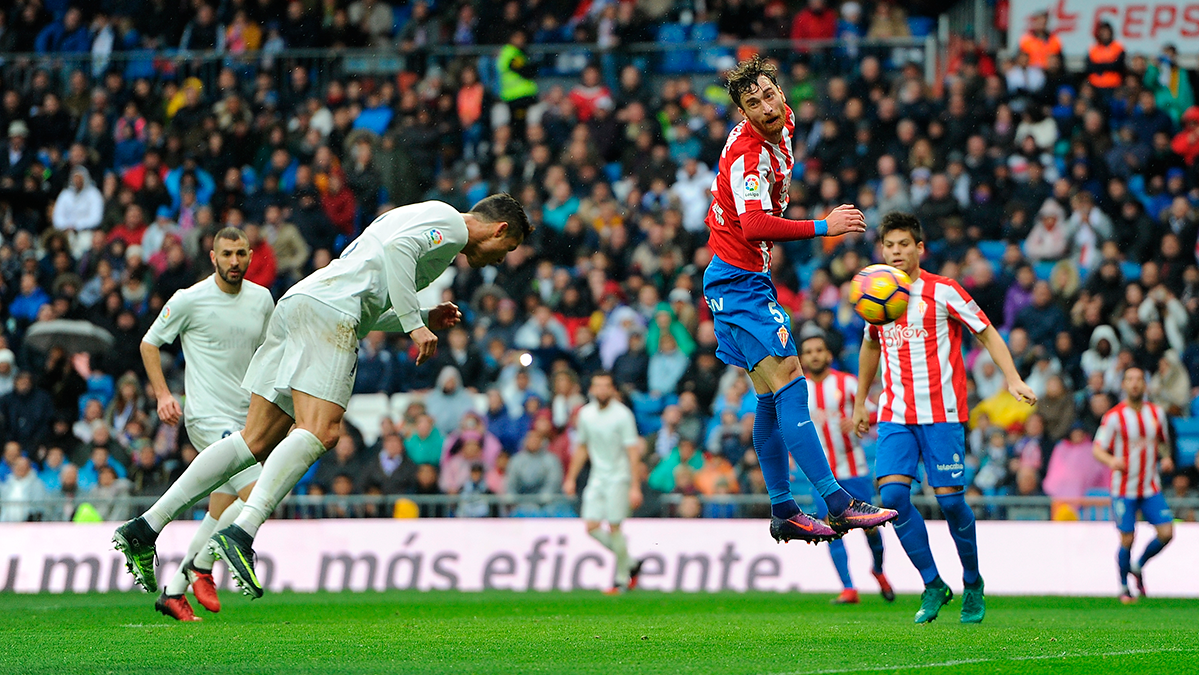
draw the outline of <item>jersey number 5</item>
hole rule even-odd
[[[770,312],[776,321],[776,322],[781,324],[785,323],[786,319],[785,315],[775,302],[770,302],[768,306]]]

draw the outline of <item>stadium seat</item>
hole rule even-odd
[[[381,421],[390,411],[388,398],[386,394],[357,394],[352,396],[347,406],[345,417],[349,423],[353,424],[362,433],[364,443],[369,446],[378,439]]]
[[[1086,499],[1079,507],[1079,520],[1088,521],[1111,521],[1111,501],[1109,489],[1097,488],[1088,491],[1085,495]]]
[[[699,51],[696,67],[696,72],[716,72],[718,68],[718,62],[725,57],[732,57],[733,53],[729,49],[721,48],[710,48]],[[691,40],[695,42],[716,43],[719,36],[717,26],[712,23],[701,23],[691,26]]]
[[[419,509],[416,503],[410,499],[402,498],[395,502],[393,510],[393,519],[413,519],[419,517]]]
[[[486,417],[489,407],[489,401],[487,393],[477,393],[473,395],[473,403],[474,410],[482,416]]]
[[[695,55],[693,50],[679,49],[670,49],[663,52],[660,67],[660,71],[667,74],[677,74],[691,72],[695,65]],[[656,36],[656,41],[661,44],[683,44],[687,42],[687,28],[680,24],[667,23],[661,26],[658,30]]]
[[[412,394],[401,392],[392,395],[389,403],[390,415],[393,420],[401,420],[406,412],[407,408],[414,398]]]
[[[996,240],[987,240],[978,242],[978,247],[981,254],[990,261],[995,262],[1001,261],[1007,246],[1007,242]]]
[[[1196,457],[1199,453],[1199,419],[1191,418],[1173,418],[1173,431],[1176,436],[1178,459],[1177,466],[1182,467],[1189,467],[1194,465]]]
[[[1130,261],[1121,262],[1121,270],[1126,282],[1127,281],[1136,281],[1140,279],[1141,275],[1141,265],[1138,263]]]
[[[932,34],[936,27],[936,19],[928,17],[913,16],[907,19],[909,30],[912,38],[923,38]]]

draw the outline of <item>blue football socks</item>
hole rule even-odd
[[[895,521],[895,530],[907,555],[919,572],[923,581],[927,585],[937,579],[939,575],[931,553],[926,525],[923,519],[911,503],[911,486],[903,483],[887,483],[880,487],[881,499],[884,507],[896,510],[899,515]]]
[[[842,584],[845,589],[854,589],[849,570],[847,551],[844,542],[839,539],[829,542],[829,552],[837,572]]]
[[[772,516],[787,519],[799,513],[800,509],[792,497],[789,481],[789,469],[786,448],[779,430],[773,393],[758,394],[758,402],[755,414],[753,433],[753,442],[771,502]]]
[[[848,508],[852,497],[839,486],[833,475],[809,412],[806,379],[800,376],[774,393],[774,399],[779,428],[786,447],[800,469],[826,501],[830,514],[840,514]]]
[[[956,545],[963,568],[963,582],[967,585],[975,585],[979,577],[977,539],[974,513],[964,499],[964,490],[946,494],[938,494],[936,498],[949,527],[950,533]]]
[[[1166,543],[1155,537],[1148,545],[1139,559],[1138,564],[1138,569],[1142,568],[1146,563],[1149,560],[1162,551],[1166,544]]]
[[[883,556],[884,550],[883,539],[880,531],[877,528],[866,532],[867,539],[873,556],[873,571],[877,574],[883,573]]]
[[[1131,548],[1121,547],[1118,553],[1118,564],[1120,579],[1120,587],[1127,590],[1127,578],[1131,571]]]

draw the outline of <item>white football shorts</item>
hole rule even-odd
[[[356,373],[358,342],[356,334],[358,319],[303,294],[284,297],[278,304],[269,322],[265,340],[255,353],[243,380],[242,387],[274,403],[294,419],[295,415],[292,391],[299,391],[346,408],[351,396]]]
[[[583,492],[582,499],[581,516],[584,520],[605,522],[611,524],[619,524],[629,516],[629,497],[630,483],[628,477],[617,480],[603,480],[591,475]]]

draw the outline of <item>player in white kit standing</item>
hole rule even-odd
[[[172,426],[183,417],[191,444],[201,450],[242,428],[251,396],[240,385],[255,350],[262,344],[275,303],[268,289],[243,279],[253,256],[247,238],[241,231],[230,227],[217,233],[210,256],[216,273],[170,297],[140,344],[142,360],[156,397],[159,419]],[[208,512],[188,546],[185,557],[155,604],[157,611],[181,621],[198,620],[184,594],[190,584],[199,604],[215,613],[221,607],[212,575],[213,558],[204,548],[217,527],[230,524],[241,509],[262,469],[257,463],[229,479],[210,494]],[[186,397],[183,409],[168,388],[162,369],[160,347],[179,337],[186,362],[185,377]]]
[[[457,306],[447,302],[425,311],[418,306],[416,294],[444,272],[460,252],[475,269],[500,262],[523,242],[531,226],[520,203],[505,193],[485,198],[464,214],[442,202],[430,201],[393,209],[375,219],[337,259],[293,286],[281,299],[268,326],[266,340],[254,355],[242,384],[252,395],[244,429],[225,438],[201,454],[175,484],[143,515],[119,527],[113,541],[124,554],[132,574],[145,587],[154,585],[152,564],[157,533],[190,504],[243,469],[263,460],[263,472],[235,523],[217,532],[208,544],[211,551],[228,564],[231,575],[245,594],[260,598],[264,591],[254,572],[252,542],[259,527],[315,461],[336,443],[355,379],[358,340],[373,330],[408,332],[418,349],[418,365],[436,354],[437,338],[432,331],[448,329],[462,318]]]
[[[610,593],[617,593],[635,588],[640,563],[630,559],[621,525],[630,512],[643,502],[637,472],[643,448],[632,411],[615,397],[617,392],[611,373],[601,372],[593,375],[589,391],[594,399],[580,409],[576,424],[576,445],[563,486],[564,494],[575,495],[577,478],[589,459],[591,468],[583,493],[581,514],[589,535],[614,553],[616,560],[614,583]]]

